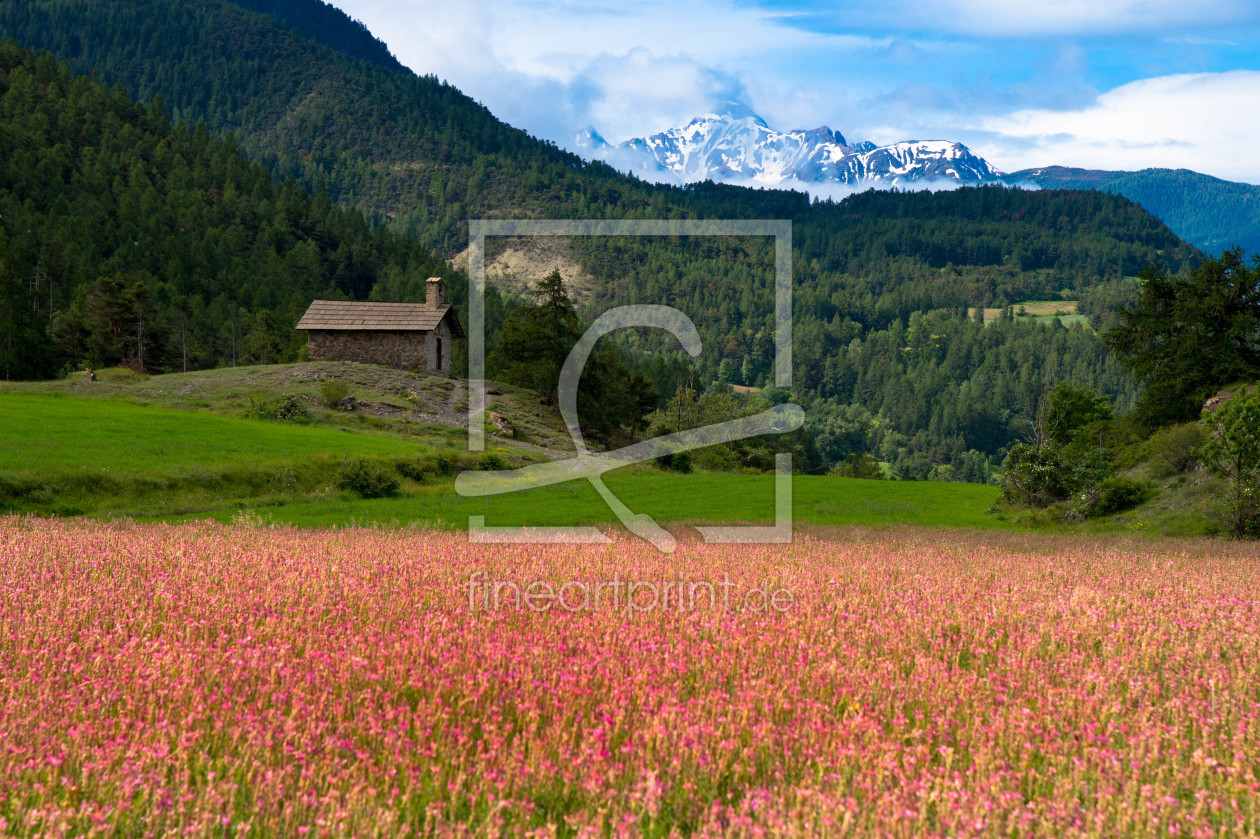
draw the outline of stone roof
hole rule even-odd
[[[423,303],[390,303],[380,302],[315,300],[296,326],[297,330],[392,331],[432,331],[449,315],[449,326],[454,337],[465,337],[451,304],[443,304],[432,309]]]

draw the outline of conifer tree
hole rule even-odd
[[[1146,382],[1146,389],[1137,406],[1135,415],[1150,429],[1197,418],[1203,403],[1222,385],[1260,375],[1260,256],[1248,268],[1241,250],[1235,247],[1215,258],[1208,258],[1186,274],[1176,277],[1149,265],[1139,276],[1141,291],[1135,308],[1117,310],[1114,325],[1103,338],[1135,377]]]

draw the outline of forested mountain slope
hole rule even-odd
[[[505,124],[456,89],[438,81],[354,58],[310,39],[272,18],[223,0],[126,0],[101,4],[68,0],[32,0],[0,5],[0,37],[15,38],[22,46],[51,51],[79,73],[99,72],[107,83],[122,82],[141,102],[162,94],[178,120],[207,123],[215,132],[234,131],[254,159],[272,166],[279,177],[294,175],[310,185],[325,181],[332,197],[393,219],[431,245],[451,254],[466,242],[465,219],[493,213],[554,214],[571,207],[620,215],[650,207],[647,192],[604,165],[590,166]]]
[[[467,218],[503,216],[655,218],[682,213],[709,217],[792,218],[800,225],[812,222],[807,199],[795,193],[728,188],[676,188],[648,185],[558,149],[505,124],[464,94],[432,77],[417,77],[389,60],[386,48],[366,49],[363,28],[318,0],[124,0],[107,4],[66,0],[30,0],[0,6],[0,37],[14,38],[23,46],[50,51],[80,73],[98,72],[106,83],[123,83],[140,102],[161,94],[177,120],[205,121],[213,132],[234,131],[243,149],[283,177],[293,175],[311,186],[324,182],[334,200],[354,203],[390,219],[442,253],[454,254],[465,246]],[[1175,237],[1165,235],[1167,248],[1177,247]]]
[[[1165,222],[1177,235],[1207,252],[1215,255],[1236,244],[1251,252],[1260,252],[1260,186],[1227,181],[1184,169],[1146,169],[1138,171],[1087,170],[1055,166],[1012,173],[1003,178],[1011,183],[1034,182],[1045,188],[1070,189],[1096,189],[1124,196],[1138,203]]]
[[[344,208],[291,182],[276,184],[266,169],[249,161],[230,141],[211,139],[203,127],[193,132],[173,124],[158,103],[145,110],[123,93],[71,74],[47,55],[38,58],[9,44],[0,46],[0,337],[1,373],[6,379],[51,376],[65,364],[109,365],[124,362],[157,371],[294,358],[301,339],[291,328],[313,297],[365,297],[382,279],[422,278],[450,270],[410,237],[371,227],[357,210]]]

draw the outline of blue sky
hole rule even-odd
[[[1056,0],[877,0],[827,4],[805,0],[624,0],[618,3],[529,0],[333,0],[334,4],[361,20],[411,69],[445,79],[490,108],[498,117],[569,149],[588,126],[614,142],[663,130],[734,101],[751,108],[780,130],[828,125],[850,140],[944,139],[962,141],[1003,171],[1056,164],[1101,168],[1185,167],[1233,180],[1260,183],[1260,0]]]

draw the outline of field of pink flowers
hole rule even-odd
[[[472,547],[459,534],[78,523],[0,518],[0,835],[391,836],[419,833],[450,835],[1215,836],[1254,834],[1260,827],[1260,557],[1254,547],[902,530],[803,536],[792,546],[710,547],[686,542],[670,557],[629,539],[607,547]],[[787,608],[734,610],[702,597],[686,607],[629,612],[607,601],[587,609],[486,608],[467,584],[475,574],[516,583],[729,581],[739,592],[771,587],[791,593]]]

